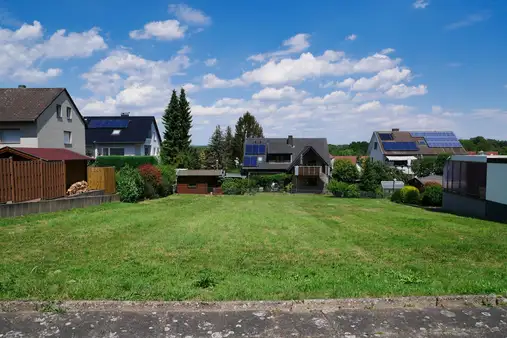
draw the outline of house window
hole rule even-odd
[[[111,148],[109,149],[110,155],[112,155],[124,156],[124,148]]]
[[[57,118],[60,119],[62,118],[62,114],[61,107],[62,109],[61,105],[56,105],[56,108]]]
[[[378,147],[378,143],[376,142],[374,142],[374,148],[376,151]]]
[[[101,148],[101,150],[99,154],[100,155],[104,156],[108,156],[109,154],[109,148]]]
[[[121,131],[121,129],[117,129],[113,130],[111,135],[119,135]]]
[[[20,138],[21,134],[20,130],[13,130],[15,129],[10,130],[4,129],[6,130],[0,130],[0,143],[5,144],[19,144],[20,142]]]
[[[306,178],[305,182],[305,186],[316,186],[318,185],[318,181],[316,177],[310,177]]]
[[[145,156],[149,156],[150,154],[151,147],[149,146],[144,146],[144,154]]]
[[[70,131],[64,131],[64,144],[67,145],[71,145],[72,143],[72,135]]]
[[[72,111],[71,107],[67,107],[66,110],[66,115],[68,120],[71,120],[72,118]]]

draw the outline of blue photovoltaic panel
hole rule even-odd
[[[447,131],[445,132],[439,132],[433,131],[431,132],[410,132],[410,135],[413,137],[425,137],[423,138],[432,137],[455,137],[454,133],[452,132]]]
[[[259,146],[259,150],[258,154],[263,155],[266,153],[266,146],[262,144],[260,145]]]
[[[243,167],[256,167],[257,165],[257,157],[255,156],[244,156]]]
[[[253,151],[253,146],[252,144],[248,144],[246,145],[245,154],[249,155],[254,154]]]
[[[244,159],[243,166],[245,167],[249,167],[251,162],[250,160],[250,156],[245,156]]]
[[[381,140],[393,140],[393,135],[389,133],[379,133],[379,136]]]
[[[88,128],[93,128],[91,129],[100,128],[127,128],[129,123],[129,120],[125,120],[121,119],[123,120],[91,120],[88,124]]]
[[[254,144],[253,146],[253,150],[252,154],[257,155],[259,151],[259,147],[258,144]]]
[[[435,148],[461,148],[462,146],[460,142],[458,141],[427,141],[428,145],[428,147]]]
[[[252,167],[257,167],[257,158],[256,156],[252,156],[251,158],[251,162],[250,163]]]
[[[384,141],[383,146],[386,151],[417,151],[418,149],[417,144],[414,142],[385,142]]]

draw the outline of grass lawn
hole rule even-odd
[[[443,214],[395,204],[385,200],[341,199],[316,195],[291,195],[259,194],[255,196],[177,196],[133,205],[116,203],[66,212],[0,220],[0,299],[58,299],[201,300],[290,299],[370,296],[507,293],[507,225]]]

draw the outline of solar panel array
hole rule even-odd
[[[245,155],[264,155],[266,152],[266,145],[262,144],[247,144],[245,147]]]
[[[257,156],[244,156],[243,167],[257,167]]]
[[[390,133],[380,133],[379,135],[380,139],[384,141],[389,140],[393,140],[393,135]]]
[[[88,128],[93,128],[91,129],[100,128],[116,128],[114,129],[121,128],[127,128],[130,121],[122,119],[123,120],[114,119],[110,119],[112,120],[91,120],[88,124]]]
[[[459,148],[463,147],[453,132],[412,132],[410,136],[417,137],[424,137],[428,147],[433,148]]]
[[[410,135],[413,137],[425,137],[423,138],[432,137],[456,137],[454,133],[452,132],[441,132],[431,131],[429,132],[410,132]]]
[[[415,142],[384,142],[383,144],[384,150],[389,151],[415,151],[420,150]]]

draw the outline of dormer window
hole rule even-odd
[[[111,135],[119,135],[121,131],[121,129],[117,129],[113,130]]]

